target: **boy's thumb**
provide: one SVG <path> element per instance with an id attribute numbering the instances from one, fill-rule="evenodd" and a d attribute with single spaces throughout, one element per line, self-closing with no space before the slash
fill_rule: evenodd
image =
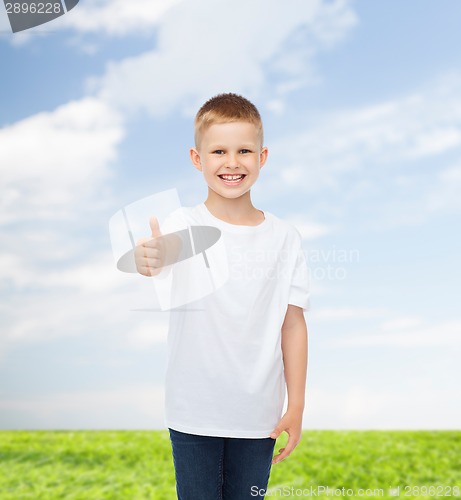
<path id="1" fill-rule="evenodd" d="M 151 230 L 152 234 L 152 237 L 158 237 L 162 235 L 160 229 L 158 221 L 156 217 L 154 216 L 152 216 L 149 220 Z"/>
<path id="2" fill-rule="evenodd" d="M 277 439 L 281 432 L 280 429 L 276 428 L 277 429 L 274 429 L 270 435 L 271 438 L 276 439 Z"/>

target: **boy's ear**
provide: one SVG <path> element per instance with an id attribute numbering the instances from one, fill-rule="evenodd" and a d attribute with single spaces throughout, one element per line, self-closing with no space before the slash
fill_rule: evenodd
<path id="1" fill-rule="evenodd" d="M 268 153 L 268 149 L 267 147 L 263 147 L 260 152 L 260 167 L 261 169 L 264 165 L 267 159 Z"/>
<path id="2" fill-rule="evenodd" d="M 200 171 L 202 171 L 201 161 L 200 159 L 200 155 L 197 149 L 195 148 L 190 148 L 190 157 L 193 164 L 195 168 L 196 168 Z"/>

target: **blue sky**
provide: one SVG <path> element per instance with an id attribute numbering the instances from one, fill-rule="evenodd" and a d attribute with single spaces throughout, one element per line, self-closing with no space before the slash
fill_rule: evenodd
<path id="1" fill-rule="evenodd" d="M 458 301 L 461 194 L 461 61 L 459 57 L 461 4 L 448 0 L 441 6 L 429 1 L 289 0 L 284 2 L 187 0 L 81 1 L 71 12 L 43 26 L 12 35 L 4 8 L 0 5 L 0 59 L 1 63 L 0 150 L 0 429 L 163 428 L 163 378 L 166 365 L 167 313 L 133 311 L 152 307 L 156 299 L 150 280 L 116 271 L 107 227 L 110 217 L 125 204 L 167 189 L 176 188 L 183 206 L 204 202 L 208 191 L 201 175 L 190 163 L 188 151 L 193 142 L 193 118 L 200 105 L 214 94 L 232 91 L 246 96 L 257 105 L 263 118 L 269 157 L 252 192 L 253 204 L 295 224 L 301 232 L 312 275 L 311 311 L 305 314 L 309 332 L 309 360 L 304 427 L 340 429 L 454 429 L 461 420 L 459 399 L 461 324 Z"/>

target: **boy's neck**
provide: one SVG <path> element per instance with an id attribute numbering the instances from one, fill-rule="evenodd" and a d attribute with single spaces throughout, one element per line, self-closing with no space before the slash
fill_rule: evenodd
<path id="1" fill-rule="evenodd" d="M 204 203 L 209 211 L 216 217 L 226 222 L 233 224 L 256 225 L 260 223 L 264 220 L 264 216 L 263 212 L 255 208 L 252 203 L 249 192 L 237 198 L 225 198 L 209 192 L 208 196 Z"/>

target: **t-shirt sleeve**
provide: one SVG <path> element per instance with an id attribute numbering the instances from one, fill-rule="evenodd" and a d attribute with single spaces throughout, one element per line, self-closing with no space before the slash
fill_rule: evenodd
<path id="1" fill-rule="evenodd" d="M 294 305 L 301 307 L 306 311 L 310 311 L 310 287 L 309 270 L 307 264 L 306 257 L 302 245 L 302 239 L 298 230 L 297 233 L 297 254 L 290 285 L 288 303 Z"/>

